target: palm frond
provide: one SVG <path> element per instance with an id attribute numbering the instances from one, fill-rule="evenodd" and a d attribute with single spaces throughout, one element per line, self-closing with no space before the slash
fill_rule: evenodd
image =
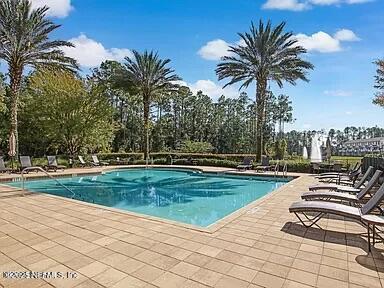
<path id="1" fill-rule="evenodd" d="M 300 58 L 307 50 L 297 44 L 297 40 L 293 38 L 293 32 L 283 32 L 287 23 L 283 22 L 273 28 L 271 21 L 264 22 L 260 20 L 257 26 L 252 21 L 249 31 L 238 34 L 244 44 L 229 47 L 229 51 L 232 55 L 231 56 L 223 57 L 221 63 L 217 64 L 216 73 L 219 80 L 224 80 L 228 79 L 224 87 L 237 83 L 241 83 L 240 88 L 247 87 L 254 81 L 257 82 L 270 80 L 276 82 L 278 86 L 282 87 L 285 81 L 294 85 L 298 79 L 308 81 L 306 75 L 307 71 L 315 68 L 312 64 Z"/>

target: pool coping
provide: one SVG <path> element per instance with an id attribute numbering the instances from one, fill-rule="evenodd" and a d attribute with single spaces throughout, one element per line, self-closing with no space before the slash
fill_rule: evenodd
<path id="1" fill-rule="evenodd" d="M 240 208 L 227 215 L 206 227 L 202 227 L 173 220 L 163 218 L 140 213 L 102 205 L 60 196 L 50 194 L 42 192 L 30 191 L 33 193 L 42 195 L 70 202 L 74 202 L 81 205 L 85 205 L 112 212 L 125 214 L 143 219 L 194 230 L 210 234 L 215 232 L 237 218 L 246 213 L 250 213 L 251 214 L 259 210 L 252 210 L 258 205 L 268 200 L 269 198 L 278 193 L 287 185 L 293 183 L 293 181 L 297 181 L 301 176 L 293 176 L 287 176 L 294 178 L 278 188 Z M 111 167 L 100 171 L 96 171 L 88 173 L 56 174 L 57 178 L 74 177 L 84 175 L 99 175 L 106 171 L 110 171 L 128 169 L 143 168 L 147 167 L 144 165 L 137 166 Z M 206 173 L 220 173 L 223 171 L 204 171 L 204 169 L 195 167 L 170 165 L 170 166 L 159 165 L 159 166 L 152 165 L 151 168 L 159 168 L 172 169 L 172 168 L 188 170 L 197 170 Z M 273 178 L 275 177 L 271 175 L 251 173 L 234 173 L 228 172 L 224 174 L 230 174 L 235 176 L 239 176 L 243 175 L 248 176 L 261 176 Z M 33 177 L 27 177 L 34 180 L 48 178 L 48 176 L 41 177 L 33 175 Z M 1 186 L 9 187 L 15 190 L 15 187 L 0 183 Z"/>

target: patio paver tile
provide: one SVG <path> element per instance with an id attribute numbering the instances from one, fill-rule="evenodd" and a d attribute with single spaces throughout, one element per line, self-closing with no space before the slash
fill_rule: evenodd
<path id="1" fill-rule="evenodd" d="M 257 272 L 257 271 L 244 267 L 238 265 L 234 265 L 227 273 L 229 275 L 236 278 L 246 281 L 251 282 L 254 277 L 256 276 Z"/>
<path id="2" fill-rule="evenodd" d="M 316 284 L 317 278 L 318 275 L 300 270 L 299 270 L 292 268 L 289 272 L 287 276 L 288 279 L 294 281 L 295 281 L 308 285 L 313 286 Z"/>
<path id="3" fill-rule="evenodd" d="M 183 287 L 183 285 L 187 280 L 187 279 L 178 275 L 174 274 L 170 272 L 166 272 L 153 281 L 152 284 L 161 288 L 176 288 Z"/>
<path id="4" fill-rule="evenodd" d="M 250 283 L 236 278 L 224 275 L 214 286 L 216 288 L 245 288 L 249 287 Z"/>
<path id="5" fill-rule="evenodd" d="M 215 285 L 220 279 L 223 275 L 223 274 L 218 273 L 204 268 L 200 268 L 196 273 L 191 276 L 191 280 L 192 279 L 205 285 L 211 286 L 211 287 Z"/>
<path id="6" fill-rule="evenodd" d="M 215 259 L 210 260 L 205 266 L 205 268 L 207 268 L 216 272 L 223 273 L 221 274 L 226 274 L 234 265 L 234 264 L 221 260 Z"/>
<path id="7" fill-rule="evenodd" d="M 95 261 L 79 269 L 78 271 L 82 274 L 90 278 L 97 275 L 106 270 L 110 267 L 109 266 L 103 263 L 96 261 Z"/>
<path id="8" fill-rule="evenodd" d="M 143 287 L 148 284 L 147 283 L 143 281 L 131 276 L 127 276 L 127 277 L 119 281 L 111 287 L 114 288 L 139 288 Z"/>
<path id="9" fill-rule="evenodd" d="M 124 273 L 113 268 L 108 268 L 100 273 L 94 277 L 92 279 L 98 283 L 105 286 L 106 287 L 110 287 L 114 285 L 114 284 L 128 276 L 128 275 Z"/>
<path id="10" fill-rule="evenodd" d="M 184 277 L 189 278 L 194 274 L 200 269 L 200 267 L 189 263 L 183 262 L 181 262 L 179 263 L 170 269 L 170 271 L 174 273 Z"/>
<path id="11" fill-rule="evenodd" d="M 317 287 L 322 288 L 328 288 L 332 287 L 343 288 L 347 288 L 352 286 L 349 286 L 348 282 L 345 282 L 338 279 L 335 279 L 320 275 L 319 276 L 317 282 Z"/>
<path id="12" fill-rule="evenodd" d="M 254 279 L 251 282 L 262 287 L 269 288 L 278 288 L 282 287 L 285 281 L 285 279 L 280 277 L 269 274 L 262 272 L 258 272 Z"/>
<path id="13" fill-rule="evenodd" d="M 140 268 L 132 273 L 133 274 L 131 275 L 144 281 L 151 282 L 157 278 L 162 274 L 164 273 L 164 270 L 145 264 L 145 265 Z"/>

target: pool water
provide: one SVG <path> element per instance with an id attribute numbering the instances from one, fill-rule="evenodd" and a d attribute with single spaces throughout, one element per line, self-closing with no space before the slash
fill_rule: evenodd
<path id="1" fill-rule="evenodd" d="M 93 175 L 77 177 L 60 178 L 59 181 L 75 193 L 70 192 L 55 181 L 50 179 L 25 181 L 25 188 L 31 191 L 47 193 L 111 207 L 172 220 L 204 227 L 208 226 L 231 213 L 287 183 L 290 179 L 250 176 L 234 176 L 226 174 L 203 173 L 191 170 L 161 169 L 151 168 L 149 169 L 135 169 L 115 170 L 99 175 Z M 21 182 L 11 182 L 6 184 L 16 187 L 22 186 Z"/>

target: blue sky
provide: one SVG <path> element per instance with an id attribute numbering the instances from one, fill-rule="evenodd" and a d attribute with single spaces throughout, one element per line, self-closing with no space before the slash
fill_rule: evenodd
<path id="1" fill-rule="evenodd" d="M 272 85 L 275 94 L 285 93 L 293 100 L 295 123 L 287 129 L 316 129 L 343 128 L 348 125 L 363 126 L 384 125 L 382 116 L 384 111 L 371 103 L 374 92 L 373 86 L 375 67 L 372 63 L 375 59 L 384 58 L 384 1 L 380 0 L 207 0 L 112 0 L 34 0 L 35 5 L 47 4 L 52 7 L 51 12 L 54 21 L 63 25 L 53 36 L 73 41 L 78 48 L 66 51 L 70 55 L 78 59 L 84 72 L 106 59 L 120 60 L 134 49 L 141 51 L 148 49 L 157 50 L 162 57 L 171 59 L 173 68 L 193 90 L 202 89 L 215 99 L 223 92 L 221 88 L 224 83 L 218 83 L 214 70 L 220 56 L 226 53 L 226 45 L 239 41 L 237 33 L 247 31 L 251 21 L 266 20 L 270 19 L 276 24 L 282 21 L 287 21 L 287 30 L 293 31 L 301 43 L 308 48 L 309 52 L 305 57 L 315 65 L 315 70 L 309 73 L 310 83 L 298 82 L 297 86 L 286 85 L 282 90 Z M 225 89 L 223 93 L 234 98 L 237 94 L 237 87 Z M 249 96 L 254 98 L 254 88 L 250 87 Z"/>

